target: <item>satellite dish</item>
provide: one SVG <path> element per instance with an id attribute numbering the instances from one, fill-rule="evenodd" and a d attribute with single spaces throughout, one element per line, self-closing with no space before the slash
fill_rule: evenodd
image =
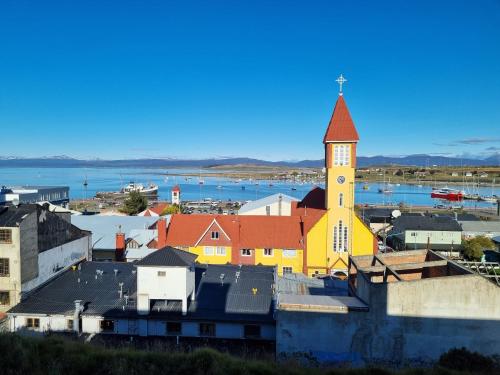
<path id="1" fill-rule="evenodd" d="M 400 217 L 401 215 L 401 211 L 396 209 L 397 210 L 393 210 L 391 214 L 392 217 L 395 218 Z"/>
<path id="2" fill-rule="evenodd" d="M 14 198 L 12 201 L 12 204 L 17 207 L 18 207 L 20 202 L 18 198 Z"/>

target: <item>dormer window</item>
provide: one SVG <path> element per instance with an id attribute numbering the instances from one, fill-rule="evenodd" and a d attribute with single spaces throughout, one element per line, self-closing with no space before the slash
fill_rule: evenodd
<path id="1" fill-rule="evenodd" d="M 211 234 L 211 239 L 214 240 L 218 240 L 219 238 L 219 232 L 217 231 L 212 231 Z"/>

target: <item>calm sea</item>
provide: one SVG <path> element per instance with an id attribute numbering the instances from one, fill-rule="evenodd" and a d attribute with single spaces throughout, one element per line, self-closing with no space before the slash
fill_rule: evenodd
<path id="1" fill-rule="evenodd" d="M 200 200 L 206 198 L 217 200 L 247 201 L 256 199 L 280 192 L 300 199 L 315 186 L 311 184 L 295 184 L 286 182 L 270 181 L 239 181 L 232 179 L 216 177 L 201 177 L 205 181 L 203 185 L 198 184 L 198 177 L 187 178 L 183 176 L 165 176 L 166 173 L 188 173 L 197 174 L 199 170 L 181 169 L 126 169 L 104 168 L 0 168 L 0 185 L 12 186 L 33 185 L 62 185 L 70 187 L 70 197 L 73 199 L 93 197 L 97 191 L 116 191 L 130 181 L 146 184 L 151 182 L 159 185 L 159 199 L 170 200 L 170 189 L 177 184 L 181 187 L 182 200 Z M 408 205 L 424 205 L 431 206 L 442 202 L 430 198 L 431 186 L 419 187 L 415 185 L 408 185 L 392 186 L 393 194 L 387 195 L 378 193 L 379 184 L 370 184 L 368 190 L 363 190 L 362 184 L 356 184 L 355 197 L 356 203 L 379 204 L 398 204 L 402 202 Z M 478 189 L 479 194 L 485 195 L 500 194 L 499 187 L 492 188 L 486 186 Z M 491 203 L 482 202 L 464 201 L 463 205 L 469 207 L 492 207 Z M 88 183 L 86 192 L 83 184 L 86 178 Z M 204 169 L 203 173 L 210 173 Z"/>

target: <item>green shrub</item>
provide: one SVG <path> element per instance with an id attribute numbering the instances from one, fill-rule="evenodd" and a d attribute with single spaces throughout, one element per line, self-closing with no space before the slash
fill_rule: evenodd
<path id="1" fill-rule="evenodd" d="M 462 371 L 469 371 L 475 373 L 491 373 L 494 368 L 494 363 L 492 359 L 475 352 L 471 352 L 464 348 L 459 349 L 455 348 L 442 355 L 439 360 L 439 365 L 448 369 Z"/>

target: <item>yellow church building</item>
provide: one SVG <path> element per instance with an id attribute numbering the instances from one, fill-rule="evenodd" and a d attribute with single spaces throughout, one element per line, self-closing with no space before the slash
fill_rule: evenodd
<path id="1" fill-rule="evenodd" d="M 325 189 L 317 187 L 312 190 L 300 201 L 285 201 L 291 206 L 282 210 L 283 199 L 279 200 L 278 214 L 270 214 L 271 210 L 264 210 L 268 214 L 258 215 L 172 215 L 167 231 L 166 245 L 184 249 L 197 254 L 199 263 L 226 264 L 276 265 L 279 275 L 290 273 L 303 273 L 309 276 L 344 273 L 347 269 L 349 255 L 374 255 L 378 249 L 377 238 L 356 214 L 354 208 L 356 153 L 356 148 L 359 137 L 341 91 L 338 98 L 323 140 L 325 155 L 326 178 Z"/>

